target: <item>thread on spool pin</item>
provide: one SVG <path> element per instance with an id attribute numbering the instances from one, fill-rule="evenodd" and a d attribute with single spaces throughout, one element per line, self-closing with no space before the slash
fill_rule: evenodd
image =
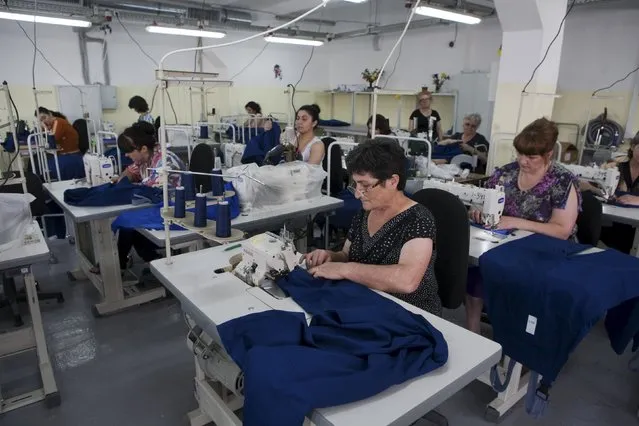
<path id="1" fill-rule="evenodd" d="M 185 218 L 185 206 L 186 202 L 185 193 L 185 188 L 181 186 L 176 188 L 175 195 L 174 218 Z"/>
<path id="2" fill-rule="evenodd" d="M 231 235 L 231 227 L 230 206 L 228 201 L 221 201 L 218 205 L 217 217 L 216 226 L 216 236 L 222 238 L 229 238 Z"/>
<path id="3" fill-rule="evenodd" d="M 206 206 L 207 200 L 205 194 L 199 193 L 197 195 L 196 193 L 194 222 L 193 226 L 201 228 L 206 227 L 207 223 L 207 210 Z"/>
<path id="4" fill-rule="evenodd" d="M 218 169 L 213 169 L 211 173 L 212 173 L 211 180 L 212 196 L 220 196 L 224 195 L 224 183 L 222 175 L 222 171 Z"/>
<path id="5" fill-rule="evenodd" d="M 191 201 L 195 200 L 195 192 L 194 175 L 190 173 L 184 173 L 182 179 L 183 185 L 185 189 L 185 197 L 186 201 Z"/>

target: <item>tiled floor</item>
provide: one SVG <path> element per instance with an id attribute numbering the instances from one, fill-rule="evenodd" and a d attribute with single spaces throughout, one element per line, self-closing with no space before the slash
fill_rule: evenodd
<path id="1" fill-rule="evenodd" d="M 175 300 L 166 300 L 146 305 L 110 317 L 94 319 L 89 308 L 97 299 L 97 292 L 86 282 L 69 282 L 65 273 L 73 264 L 73 249 L 64 240 L 51 244 L 61 263 L 54 265 L 40 265 L 34 270 L 43 290 L 62 289 L 66 299 L 65 304 L 43 307 L 45 330 L 62 402 L 61 406 L 48 410 L 41 404 L 35 404 L 12 412 L 0 417 L 1 426 L 187 426 L 186 413 L 197 406 L 192 391 L 193 361 L 185 343 L 185 330 L 179 306 Z M 582 343 L 565 368 L 551 394 L 551 402 L 547 416 L 539 422 L 529 418 L 520 404 L 503 420 L 502 425 L 525 426 L 630 425 L 639 423 L 636 414 L 639 403 L 639 375 L 627 369 L 628 355 L 619 358 L 611 351 L 602 327 L 596 327 Z M 451 426 L 488 425 L 483 419 L 485 406 L 495 396 L 489 387 L 475 381 L 440 407 L 439 411 L 447 416 Z M 22 389 L 38 379 L 33 354 L 13 359 L 0 360 L 0 380 L 4 391 Z M 463 311 L 447 312 L 447 317 L 455 321 L 463 320 Z M 0 313 L 0 320 L 9 319 L 9 314 L 4 308 Z"/>

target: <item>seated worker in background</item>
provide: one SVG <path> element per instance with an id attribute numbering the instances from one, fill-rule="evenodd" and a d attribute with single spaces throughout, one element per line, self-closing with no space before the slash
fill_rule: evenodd
<path id="1" fill-rule="evenodd" d="M 251 118 L 247 119 L 244 124 L 244 127 L 248 127 L 253 128 L 261 127 L 263 126 L 262 111 L 261 106 L 257 103 L 253 101 L 249 101 L 245 106 L 245 110 L 247 114 L 251 116 Z"/>
<path id="2" fill-rule="evenodd" d="M 394 135 L 390 127 L 389 120 L 380 114 L 376 114 L 375 120 L 376 122 L 375 127 L 376 127 L 375 131 L 375 135 Z M 367 137 L 371 139 L 371 134 L 373 117 L 371 115 L 367 122 L 367 126 L 368 130 Z"/>
<path id="3" fill-rule="evenodd" d="M 120 134 L 117 142 L 120 149 L 126 156 L 132 160 L 133 164 L 126 169 L 118 179 L 121 180 L 126 177 L 133 183 L 138 183 L 148 186 L 156 186 L 160 184 L 160 177 L 159 172 L 153 169 L 162 167 L 162 155 L 160 147 L 157 143 L 154 125 L 144 122 L 137 122 Z M 129 262 L 131 248 L 135 248 L 136 252 L 145 262 L 149 262 L 160 257 L 156 252 L 159 248 L 140 233 L 132 229 L 120 229 L 118 236 L 118 247 L 120 267 L 123 272 L 127 267 Z M 167 159 L 168 167 L 173 170 L 186 170 L 185 164 L 173 153 L 167 150 Z M 170 173 L 168 177 L 169 187 L 179 186 L 182 174 L 176 173 Z M 91 269 L 91 273 L 100 273 L 99 265 Z"/>
<path id="4" fill-rule="evenodd" d="M 325 154 L 325 147 L 323 142 L 315 134 L 315 129 L 319 122 L 320 108 L 317 104 L 301 106 L 296 114 L 295 128 L 297 132 L 297 151 L 301 156 L 303 161 L 315 165 L 321 165 Z"/>
<path id="5" fill-rule="evenodd" d="M 355 215 L 345 243 L 341 251 L 315 250 L 305 256 L 310 273 L 317 277 L 335 280 L 346 279 L 374 289 L 383 291 L 436 315 L 441 315 L 442 306 L 438 293 L 438 285 L 434 273 L 436 228 L 433 216 L 428 209 L 405 196 L 403 192 L 407 178 L 404 165 L 404 152 L 397 142 L 387 140 L 368 140 L 354 148 L 346 158 L 347 169 L 354 183 L 349 189 L 362 203 L 362 210 Z"/>
<path id="6" fill-rule="evenodd" d="M 469 155 L 478 157 L 478 166 L 476 170 L 479 173 L 486 173 L 487 156 L 489 147 L 489 143 L 484 136 L 477 132 L 482 120 L 480 115 L 476 113 L 465 115 L 463 122 L 463 132 L 458 132 L 440 142 L 441 145 L 445 145 L 462 142 L 460 146 L 463 152 Z"/>
<path id="7" fill-rule="evenodd" d="M 618 166 L 621 177 L 617 190 L 628 194 L 620 195 L 615 201 L 632 206 L 639 206 L 639 133 L 637 133 L 631 142 L 628 154 L 629 160 L 621 163 Z M 601 230 L 601 241 L 609 247 L 620 251 L 629 254 L 632 248 L 634 236 L 634 229 L 631 225 L 613 222 L 612 226 L 604 226 Z"/>
<path id="8" fill-rule="evenodd" d="M 128 107 L 139 114 L 138 122 L 146 122 L 150 124 L 154 125 L 154 119 L 150 113 L 150 109 L 145 99 L 140 96 L 135 95 L 129 100 Z"/>
<path id="9" fill-rule="evenodd" d="M 506 165 L 496 170 L 486 184 L 488 188 L 503 185 L 505 193 L 505 205 L 503 215 L 497 229 L 515 229 L 533 232 L 565 240 L 574 236 L 576 232 L 576 222 L 580 206 L 580 196 L 577 178 L 561 165 L 552 161 L 553 150 L 558 137 L 558 129 L 555 123 L 545 118 L 540 118 L 527 126 L 514 138 L 514 146 L 517 151 L 517 161 Z M 480 322 L 483 306 L 481 280 L 476 267 L 469 270 L 466 300 L 465 303 L 468 329 L 480 334 Z M 470 218 L 476 223 L 482 224 L 480 211 L 470 208 Z"/>
<path id="10" fill-rule="evenodd" d="M 39 107 L 37 112 L 40 121 L 48 131 L 50 131 L 54 136 L 59 155 L 73 154 L 80 153 L 79 144 L 79 137 L 78 133 L 72 125 L 67 121 L 66 117 L 58 112 L 51 111 L 43 107 Z"/>
<path id="11" fill-rule="evenodd" d="M 441 115 L 435 110 L 431 109 L 432 96 L 431 92 L 426 91 L 419 94 L 419 108 L 413 111 L 409 118 L 409 131 L 412 133 L 420 133 L 432 130 L 433 140 L 442 140 L 443 134 L 441 126 Z M 433 122 L 431 127 L 431 116 Z"/>

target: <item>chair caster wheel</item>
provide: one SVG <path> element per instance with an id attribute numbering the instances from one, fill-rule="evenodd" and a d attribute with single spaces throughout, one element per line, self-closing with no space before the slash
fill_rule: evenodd
<path id="1" fill-rule="evenodd" d="M 500 415 L 500 413 L 495 409 L 489 406 L 487 406 L 484 415 L 484 419 L 489 422 L 496 424 L 500 423 L 504 416 Z"/>

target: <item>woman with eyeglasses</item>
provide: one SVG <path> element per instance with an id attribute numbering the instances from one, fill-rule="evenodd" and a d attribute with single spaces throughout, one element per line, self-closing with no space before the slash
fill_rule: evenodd
<path id="1" fill-rule="evenodd" d="M 442 140 L 443 134 L 441 127 L 441 117 L 439 113 L 431 108 L 432 97 L 432 93 L 428 91 L 422 91 L 418 96 L 419 107 L 413 111 L 409 118 L 409 131 L 412 133 L 419 133 L 432 131 L 433 140 Z"/>
<path id="2" fill-rule="evenodd" d="M 473 113 L 465 116 L 463 122 L 463 132 L 458 132 L 440 142 L 440 145 L 447 145 L 455 143 L 459 143 L 463 152 L 469 155 L 477 156 L 478 160 L 477 173 L 486 173 L 487 156 L 489 148 L 489 143 L 484 136 L 477 131 L 482 121 L 481 116 L 477 113 Z"/>
<path id="3" fill-rule="evenodd" d="M 514 138 L 514 146 L 517 152 L 517 160 L 496 170 L 485 186 L 490 188 L 499 185 L 504 187 L 505 195 L 505 205 L 503 215 L 496 228 L 503 230 L 523 230 L 565 240 L 574 237 L 576 233 L 576 223 L 581 202 L 578 179 L 561 165 L 552 161 L 553 152 L 558 136 L 558 129 L 555 123 L 545 118 L 540 118 L 527 126 Z M 468 275 L 467 294 L 465 304 L 467 316 L 467 326 L 472 331 L 480 334 L 480 320 L 483 307 L 481 280 L 477 268 L 471 268 Z M 479 224 L 483 224 L 480 211 L 472 208 L 469 213 L 472 221 Z"/>
<path id="4" fill-rule="evenodd" d="M 435 236 L 436 232 L 434 218 L 428 209 L 405 196 L 403 190 L 407 180 L 404 151 L 396 141 L 379 139 L 363 142 L 353 149 L 346 158 L 347 169 L 354 183 L 349 188 L 362 203 L 363 208 L 353 219 L 346 241 L 341 251 L 315 250 L 305 256 L 310 273 L 316 277 L 337 280 L 346 279 L 374 289 L 386 292 L 429 312 L 440 315 L 442 307 L 433 267 L 436 256 Z"/>

